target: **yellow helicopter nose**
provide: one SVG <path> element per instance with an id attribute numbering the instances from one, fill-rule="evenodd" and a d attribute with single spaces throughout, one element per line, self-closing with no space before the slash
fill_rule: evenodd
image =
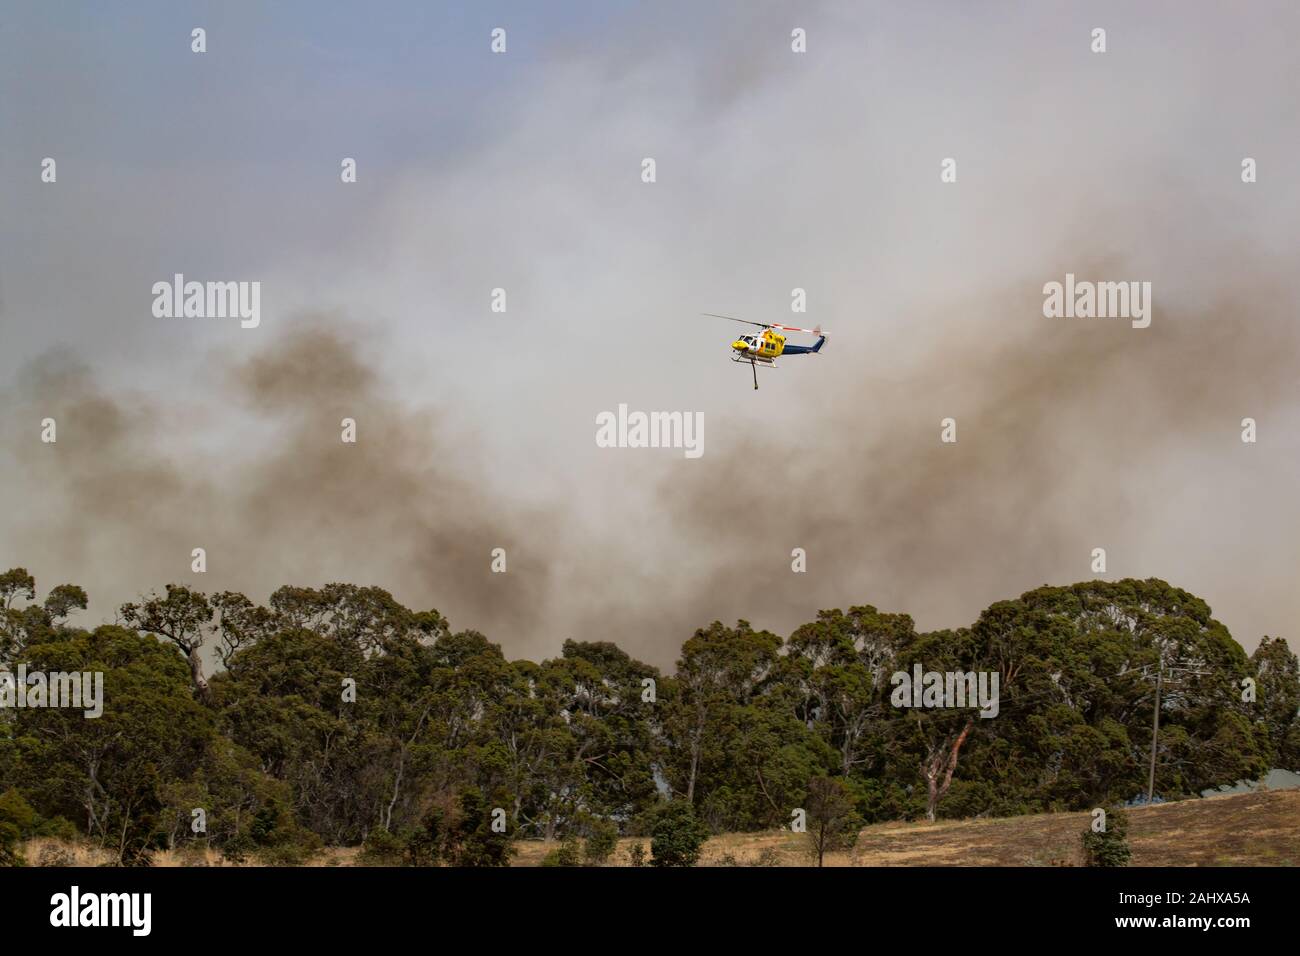
<path id="1" fill-rule="evenodd" d="M 742 340 L 738 339 L 731 344 L 731 347 L 735 350 L 743 352 L 748 350 L 748 344 Z"/>

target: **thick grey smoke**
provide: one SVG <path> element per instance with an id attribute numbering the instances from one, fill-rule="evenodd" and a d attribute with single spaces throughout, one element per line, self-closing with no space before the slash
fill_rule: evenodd
<path id="1" fill-rule="evenodd" d="M 163 21 L 133 35 L 93 34 L 113 68 L 87 73 L 59 18 L 30 13 L 0 40 L 0 79 L 43 78 L 0 100 L 6 204 L 0 241 L 5 397 L 0 564 L 29 566 L 43 588 L 70 579 L 91 591 L 93 622 L 143 591 L 177 580 L 263 599 L 279 584 L 375 583 L 531 657 L 556 653 L 563 638 L 612 639 L 654 663 L 669 664 L 695 626 L 739 617 L 784 632 L 826 607 L 866 603 L 913 614 L 923 629 L 968 624 L 987 604 L 1039 585 L 1089 579 L 1093 548 L 1107 549 L 1107 578 L 1160 576 L 1205 598 L 1248 650 L 1264 632 L 1296 638 L 1300 459 L 1294 272 L 1300 185 L 1286 170 L 1299 149 L 1295 4 L 1260 2 L 1249 17 L 1224 4 L 797 4 L 645 4 L 595 18 L 577 7 L 512 19 L 510 55 L 488 55 L 480 25 L 448 30 L 431 58 L 403 19 L 260 19 L 231 7 L 212 53 L 194 58 Z M 262 326 L 151 317 L 149 287 L 179 271 L 198 279 L 262 281 Z M 824 354 L 786 360 L 752 392 L 747 369 L 726 362 L 731 323 L 699 318 L 704 311 L 828 328 Z M 618 406 L 705 414 L 705 455 L 594 447 L 595 416 Z M 1045 319 L 1041 287 L 1065 276 L 1153 282 L 1151 328 L 1113 319 Z M 58 185 L 40 184 L 34 170 L 47 150 L 60 158 Z M 338 182 L 340 156 L 358 157 L 358 183 Z M 208 549 L 209 573 L 189 575 L 189 552 Z M 39 443 L 39 421 L 57 418 L 59 443 Z M 357 419 L 357 445 L 338 440 L 342 417 Z M 494 288 L 509 290 L 509 312 L 488 311 Z M 791 314 L 791 289 L 806 289 L 809 312 Z M 790 51 L 792 27 L 807 29 L 808 53 Z M 642 158 L 658 160 L 658 182 L 640 182 Z M 1108 53 L 1090 51 L 1095 27 L 1108 29 Z M 1259 442 L 1240 442 L 1245 417 L 1258 421 Z M 792 549 L 806 549 L 808 573 L 791 573 Z M 507 550 L 507 574 L 489 571 L 495 547 Z M 951 417 L 959 441 L 940 443 L 940 420 Z M 957 160 L 957 183 L 939 181 L 946 157 Z M 1246 156 L 1258 161 L 1258 182 L 1240 180 Z"/>
<path id="2" fill-rule="evenodd" d="M 332 320 L 309 316 L 277 347 L 250 359 L 215 356 L 206 388 L 181 400 L 111 391 L 70 354 L 46 356 L 24 372 L 8 404 L 22 423 L 56 418 L 59 442 L 43 447 L 10 429 L 9 447 L 28 447 L 14 475 L 25 520 L 8 547 L 49 585 L 73 575 L 103 601 L 182 578 L 208 591 L 234 587 L 262 600 L 275 586 L 340 580 L 383 585 L 414 607 L 437 606 L 458 625 L 483 629 L 519 654 L 552 654 L 561 636 L 614 639 L 661 663 L 692 628 L 718 617 L 789 629 L 824 606 L 869 602 L 914 614 L 924 626 L 959 625 L 993 600 L 1039 585 L 1088 578 L 1092 547 L 1106 547 L 1112 576 L 1164 576 L 1213 600 L 1249 593 L 1254 579 L 1269 577 L 1268 540 L 1246 523 L 1241 543 L 1222 538 L 1218 519 L 1249 476 L 1284 471 L 1282 455 L 1240 441 L 1240 409 L 1269 427 L 1287 401 L 1296 366 L 1297 328 L 1277 311 L 1280 278 L 1243 273 L 1200 310 L 1162 312 L 1150 329 L 1136 330 L 1120 319 L 1067 320 L 1009 342 L 956 334 L 906 374 L 886 382 L 863 376 L 798 433 L 749 428 L 739 442 L 716 437 L 704 458 L 651 483 L 655 527 L 640 529 L 632 515 L 613 535 L 593 535 L 565 522 L 566 497 L 532 508 L 492 481 L 473 434 L 448 425 L 446 411 L 412 409 L 392 396 L 401 388 L 360 357 L 366 349 Z M 1201 561 L 1173 556 L 1161 536 L 1213 527 Z M 1041 310 L 1041 297 L 1021 292 L 992 298 L 968 317 Z M 206 424 L 238 422 L 235 440 L 206 448 L 194 439 Z M 178 574 L 196 545 L 208 550 L 206 575 Z M 806 550 L 808 574 L 790 571 L 790 550 Z M 343 418 L 357 420 L 358 443 L 341 442 Z M 491 573 L 490 553 L 505 548 L 508 573 Z M 940 442 L 940 421 L 956 420 L 957 442 Z"/>
<path id="3" fill-rule="evenodd" d="M 5 548 L 10 562 L 25 562 L 36 574 L 42 591 L 70 576 L 88 588 L 103 615 L 136 591 L 180 580 L 202 590 L 236 589 L 262 601 L 279 584 L 317 585 L 334 580 L 381 585 L 420 608 L 433 599 L 461 625 L 513 636 L 526 649 L 550 583 L 546 566 L 517 545 L 520 529 L 550 535 L 557 521 L 485 488 L 485 470 L 476 458 L 473 433 L 458 434 L 441 413 L 408 408 L 393 399 L 394 385 L 360 359 L 361 346 L 324 317 L 312 316 L 268 353 L 246 360 L 214 355 L 213 374 L 197 394 L 165 396 L 118 392 L 104 386 L 85 362 L 65 353 L 42 358 L 20 376 L 16 394 L 7 395 L 13 425 L 55 419 L 57 442 L 34 444 L 30 428 L 11 427 L 6 442 L 24 450 L 11 477 L 24 522 Z M 490 572 L 492 549 L 506 550 L 507 576 Z M 204 547 L 209 569 L 190 574 L 190 552 Z M 231 429 L 217 447 L 203 446 L 204 429 Z M 343 442 L 343 419 L 356 421 L 357 442 Z"/>
<path id="4" fill-rule="evenodd" d="M 886 383 L 867 376 L 834 395 L 834 404 L 799 434 L 763 430 L 661 487 L 662 503 L 682 537 L 693 590 L 674 611 L 683 621 L 744 616 L 793 627 L 791 610 L 869 601 L 912 613 L 926 626 L 955 625 L 989 602 L 1046 583 L 1059 584 L 1090 578 L 1093 547 L 1107 549 L 1109 578 L 1160 576 L 1200 593 L 1220 608 L 1228 601 L 1238 624 L 1268 622 L 1268 614 L 1241 614 L 1241 601 L 1276 565 L 1275 537 L 1242 508 L 1245 489 L 1269 487 L 1294 469 L 1286 443 L 1243 444 L 1241 419 L 1250 415 L 1272 432 L 1289 419 L 1300 334 L 1282 303 L 1295 301 L 1281 273 L 1262 275 L 1245 267 L 1199 308 L 1161 310 L 1159 324 L 1141 331 L 1115 319 L 1035 320 L 1016 338 L 991 340 L 980 330 L 998 315 L 1036 315 L 1043 298 L 1021 292 L 995 295 L 964 313 L 970 331 L 953 330 L 948 340 L 907 375 Z M 807 574 L 779 573 L 793 546 L 807 550 Z M 940 422 L 955 420 L 957 442 L 940 442 Z M 1260 636 L 1238 628 L 1239 639 L 1251 647 Z M 1180 540 L 1194 541 L 1192 554 L 1177 554 Z M 1132 273 L 1113 263 L 1101 275 Z"/>

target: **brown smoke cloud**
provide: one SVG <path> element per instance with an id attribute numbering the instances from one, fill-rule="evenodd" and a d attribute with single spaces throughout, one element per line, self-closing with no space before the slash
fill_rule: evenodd
<path id="1" fill-rule="evenodd" d="M 1093 547 L 1107 548 L 1108 578 L 1161 576 L 1206 598 L 1249 650 L 1266 630 L 1277 631 L 1280 602 L 1258 602 L 1261 581 L 1277 586 L 1276 560 L 1286 560 L 1273 523 L 1294 519 L 1297 508 L 1284 502 L 1291 464 L 1283 432 L 1298 360 L 1294 294 L 1283 274 L 1256 266 L 1241 268 L 1215 297 L 1192 307 L 1163 305 L 1158 282 L 1152 327 L 1138 330 L 1122 319 L 1045 319 L 1039 287 L 1022 285 L 916 319 L 944 324 L 944 343 L 915 366 L 884 381 L 865 375 L 825 396 L 828 405 L 798 431 L 765 429 L 759 418 L 732 444 L 714 436 L 700 467 L 680 469 L 660 485 L 657 506 L 676 534 L 675 568 L 642 576 L 639 593 L 660 596 L 653 626 L 682 638 L 703 621 L 742 618 L 785 632 L 821 608 L 866 603 L 913 614 L 924 628 L 968 624 L 988 604 L 1046 583 L 1062 584 L 1090 578 Z M 1078 270 L 1078 279 L 1102 280 L 1135 275 L 1121 262 Z M 1241 442 L 1241 418 L 1254 416 L 1270 438 L 1257 446 Z M 957 423 L 957 443 L 940 442 L 940 421 L 951 416 Z M 791 550 L 807 551 L 808 573 L 791 573 Z M 817 362 L 854 362 L 833 344 Z M 608 604 L 592 612 L 593 619 L 617 619 L 621 612 Z M 820 393 L 826 383 L 800 382 L 796 394 Z M 652 654 L 653 636 L 632 642 Z"/>
<path id="2" fill-rule="evenodd" d="M 25 517 L 6 546 L 9 564 L 27 564 L 45 588 L 69 578 L 88 587 L 99 616 L 142 591 L 179 580 L 210 591 L 233 588 L 262 600 L 280 584 L 318 585 L 334 580 L 381 585 L 412 607 L 438 607 L 458 626 L 482 629 L 518 656 L 552 655 L 563 638 L 612 639 L 654 663 L 669 664 L 690 630 L 714 619 L 743 619 L 786 631 L 825 607 L 867 603 L 914 614 L 922 628 L 966 624 L 987 604 L 1041 584 L 1087 579 L 1092 547 L 1107 547 L 1110 578 L 1160 576 L 1205 596 L 1230 623 L 1255 623 L 1233 600 L 1246 603 L 1269 555 L 1215 516 L 1258 475 L 1286 475 L 1274 441 L 1251 447 L 1240 442 L 1240 418 L 1251 414 L 1265 430 L 1290 396 L 1297 356 L 1292 294 L 1279 275 L 1242 269 L 1230 289 L 1192 309 L 1157 304 L 1150 329 L 1134 329 L 1123 319 L 1044 319 L 1040 288 L 1019 285 L 933 317 L 948 330 L 934 351 L 888 378 L 840 376 L 814 392 L 825 405 L 796 431 L 745 427 L 742 439 L 710 433 L 704 457 L 670 473 L 647 470 L 640 489 L 655 520 L 655 536 L 644 538 L 630 521 L 596 541 L 567 521 L 564 496 L 536 509 L 494 483 L 473 431 L 457 429 L 444 410 L 408 407 L 350 326 L 322 316 L 304 317 L 290 334 L 249 356 L 213 355 L 208 376 L 181 395 L 138 394 L 110 389 L 70 352 L 49 353 L 23 371 L 10 398 L 8 447 L 15 453 Z M 39 445 L 33 425 L 48 415 L 58 421 L 58 444 Z M 853 363 L 852 352 L 833 343 L 811 362 Z M 1172 535 L 1184 525 L 1208 564 L 1190 558 Z M 1122 264 L 1103 263 L 1078 278 L 1129 276 Z M 1191 488 L 1214 506 L 1185 511 L 1178 498 Z M 209 572 L 190 573 L 191 548 L 207 548 Z M 807 551 L 808 574 L 790 572 L 790 551 Z M 357 420 L 358 443 L 340 441 L 341 419 Z M 940 442 L 940 420 L 956 419 L 957 443 Z M 508 553 L 508 573 L 490 573 L 491 550 Z M 1249 649 L 1260 635 L 1237 626 L 1237 636 Z M 1241 546 L 1262 563 L 1240 563 Z"/>
<path id="3" fill-rule="evenodd" d="M 417 609 L 436 604 L 456 625 L 508 636 L 516 651 L 533 652 L 537 609 L 549 588 L 547 566 L 516 545 L 521 528 L 545 535 L 548 518 L 490 492 L 472 441 L 434 411 L 407 408 L 394 396 L 395 386 L 362 359 L 355 334 L 326 318 L 305 318 L 288 337 L 250 358 L 215 356 L 212 380 L 183 395 L 119 394 L 98 381 L 86 363 L 66 352 L 43 356 L 18 378 L 8 441 L 23 479 L 22 502 L 28 515 L 5 549 L 10 564 L 26 564 L 37 576 L 41 591 L 72 576 L 89 589 L 95 613 L 112 618 L 112 607 L 142 591 L 180 580 L 204 590 L 236 589 L 262 601 L 280 584 L 315 586 L 334 580 L 380 585 Z M 57 443 L 40 445 L 35 424 L 47 416 L 57 421 Z M 208 572 L 191 573 L 190 552 L 195 546 L 207 549 Z M 506 549 L 508 574 L 490 572 L 491 551 Z M 341 440 L 343 418 L 356 420 L 358 441 L 350 445 Z M 204 444 L 204 429 L 228 429 L 237 426 L 215 446 Z"/>

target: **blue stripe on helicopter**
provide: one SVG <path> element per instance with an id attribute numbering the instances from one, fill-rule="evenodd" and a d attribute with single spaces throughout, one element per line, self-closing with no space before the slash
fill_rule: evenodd
<path id="1" fill-rule="evenodd" d="M 782 355 L 817 353 L 826 341 L 826 336 L 821 336 L 813 346 L 796 346 L 786 345 L 783 350 Z"/>

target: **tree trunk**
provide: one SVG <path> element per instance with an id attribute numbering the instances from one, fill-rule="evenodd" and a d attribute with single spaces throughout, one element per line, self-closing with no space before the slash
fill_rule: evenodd
<path id="1" fill-rule="evenodd" d="M 693 804 L 693 797 L 697 773 L 699 758 L 699 747 L 693 742 L 692 749 L 691 763 L 686 796 L 688 804 Z"/>
<path id="2" fill-rule="evenodd" d="M 203 674 L 203 670 L 198 647 L 194 645 L 187 654 L 188 663 L 191 671 L 192 680 L 200 700 L 206 703 L 209 699 L 209 691 L 208 684 Z"/>
<path id="3" fill-rule="evenodd" d="M 942 747 L 933 752 L 921 769 L 927 780 L 928 792 L 927 821 L 935 822 L 938 802 L 948 790 L 957 764 L 960 749 L 973 726 L 973 718 L 969 718 L 962 730 L 953 742 L 951 748 Z"/>

